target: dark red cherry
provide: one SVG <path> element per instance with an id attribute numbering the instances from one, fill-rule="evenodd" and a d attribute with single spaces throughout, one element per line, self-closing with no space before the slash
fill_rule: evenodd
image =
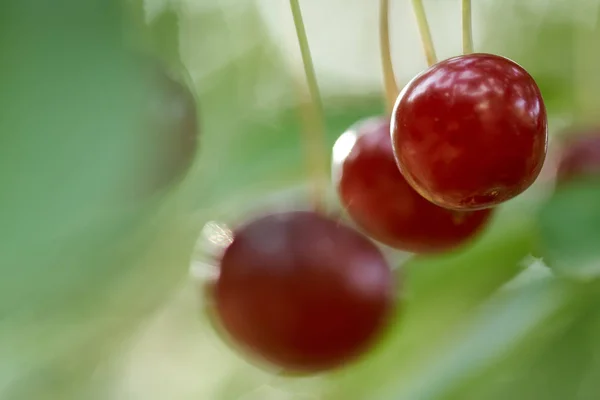
<path id="1" fill-rule="evenodd" d="M 408 83 L 398 97 L 391 120 L 393 146 L 398 165 L 409 183 L 423 196 L 442 207 L 460 210 L 474 210 L 495 206 L 520 194 L 534 182 L 543 165 L 547 148 L 547 114 L 540 91 L 533 78 L 521 66 L 506 58 L 489 54 L 469 54 L 448 59 L 432 66 Z"/>
<path id="2" fill-rule="evenodd" d="M 371 344 L 384 326 L 391 309 L 394 297 L 392 273 L 382 254 L 370 240 L 338 221 L 327 218 L 316 213 L 299 211 L 268 215 L 255 220 L 235 232 L 233 241 L 223 254 L 220 273 L 214 289 L 216 308 L 224 329 L 233 341 L 259 359 L 294 373 L 314 372 L 339 366 L 357 356 Z"/>
<path id="3" fill-rule="evenodd" d="M 449 210 L 435 205 L 418 194 L 407 182 L 399 171 L 394 158 L 390 136 L 390 124 L 388 119 L 382 117 L 363 120 L 350 128 L 335 142 L 333 155 L 334 177 L 342 204 L 354 222 L 373 238 L 387 245 L 404 251 L 421 253 L 444 251 L 460 245 L 476 234 L 489 220 L 491 210 L 468 211 L 464 212 Z"/>
<path id="4" fill-rule="evenodd" d="M 585 177 L 593 176 L 600 177 L 600 129 L 590 129 L 585 131 L 577 133 L 565 140 L 560 151 L 557 170 L 557 179 L 559 183 Z"/>

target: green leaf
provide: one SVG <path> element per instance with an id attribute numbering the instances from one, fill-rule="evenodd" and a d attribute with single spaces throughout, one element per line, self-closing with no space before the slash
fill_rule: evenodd
<path id="1" fill-rule="evenodd" d="M 127 28 L 120 3 L 112 0 L 58 0 L 53 2 L 11 1 L 0 3 L 0 133 L 0 312 L 0 371 L 10 370 L 10 380 L 0 382 L 0 397 L 8 399 L 53 399 L 88 398 L 78 391 L 89 384 L 85 382 L 117 345 L 176 287 L 181 276 L 185 276 L 188 251 L 193 242 L 172 227 L 172 214 L 166 198 L 141 199 L 132 205 L 126 193 L 136 176 L 135 161 L 154 150 L 139 115 L 144 115 L 145 98 L 154 95 L 124 39 Z M 156 249 L 151 259 L 144 257 L 150 249 Z M 172 247 L 179 250 L 174 257 Z"/>
<path id="2" fill-rule="evenodd" d="M 572 303 L 577 293 L 573 287 L 550 279 L 508 293 L 504 293 L 481 307 L 458 332 L 450 335 L 442 346 L 436 346 L 435 355 L 407 374 L 397 375 L 395 379 L 373 393 L 372 398 L 384 400 L 396 398 L 426 400 L 443 399 L 463 382 L 474 375 L 492 366 L 520 344 L 529 335 L 558 313 L 562 311 Z"/>
<path id="3" fill-rule="evenodd" d="M 569 303 L 558 312 L 538 326 L 508 352 L 497 358 L 491 368 L 482 368 L 472 372 L 470 379 L 463 379 L 459 388 L 443 398 L 455 400 L 500 400 L 508 398 L 518 400 L 528 400 L 534 398 L 553 400 L 573 399 L 580 400 L 593 400 L 600 389 L 599 382 L 594 377 L 598 374 L 600 366 L 598 359 L 600 343 L 597 339 L 599 331 L 600 314 L 597 309 L 598 301 L 598 288 L 571 286 Z"/>
<path id="4" fill-rule="evenodd" d="M 544 257 L 552 269 L 561 275 L 584 280 L 600 277 L 600 215 L 600 182 L 595 179 L 590 180 L 579 180 L 560 186 L 542 209 L 539 215 L 539 225 Z"/>
<path id="5" fill-rule="evenodd" d="M 456 335 L 461 323 L 468 318 L 473 309 L 523 269 L 522 261 L 530 252 L 535 242 L 535 233 L 531 209 L 509 207 L 499 214 L 490 228 L 479 240 L 451 254 L 432 257 L 417 257 L 407 262 L 405 274 L 399 274 L 406 284 L 399 290 L 405 294 L 391 328 L 382 342 L 358 363 L 340 372 L 333 377 L 331 398 L 365 399 L 379 388 L 386 387 L 405 375 L 409 375 L 425 360 L 435 358 L 439 349 L 445 345 L 448 336 Z M 362 380 L 356 380 L 355 376 L 361 376 Z"/>

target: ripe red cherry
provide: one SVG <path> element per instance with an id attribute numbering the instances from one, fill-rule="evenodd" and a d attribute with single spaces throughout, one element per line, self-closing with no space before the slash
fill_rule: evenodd
<path id="1" fill-rule="evenodd" d="M 474 210 L 495 206 L 518 195 L 532 184 L 542 168 L 547 148 L 547 114 L 540 91 L 534 80 L 521 66 L 506 58 L 489 54 L 469 54 L 448 59 L 432 66 L 408 83 L 398 97 L 391 120 L 393 146 L 398 165 L 409 183 L 423 196 L 442 207 L 460 210 Z"/>
<path id="2" fill-rule="evenodd" d="M 235 232 L 233 241 L 225 251 L 221 260 L 221 271 L 214 290 L 216 308 L 224 329 L 235 342 L 261 360 L 295 373 L 314 372 L 339 366 L 357 356 L 368 347 L 385 324 L 392 306 L 394 295 L 392 274 L 385 259 L 376 246 L 364 236 L 337 221 L 326 218 L 316 213 L 299 211 L 268 215 L 253 221 Z"/>
<path id="3" fill-rule="evenodd" d="M 401 250 L 420 253 L 444 251 L 460 245 L 477 233 L 489 219 L 492 210 L 467 211 L 463 212 L 445 209 L 431 203 L 416 192 L 407 182 L 399 171 L 394 158 L 390 136 L 390 124 L 388 119 L 382 117 L 363 120 L 350 128 L 335 142 L 333 155 L 334 177 L 342 204 L 350 216 L 368 235 L 385 244 Z"/>
<path id="4" fill-rule="evenodd" d="M 559 158 L 557 172 L 557 181 L 564 182 L 589 176 L 600 176 L 600 130 L 591 129 L 579 133 L 575 136 L 568 139 L 563 143 Z"/>

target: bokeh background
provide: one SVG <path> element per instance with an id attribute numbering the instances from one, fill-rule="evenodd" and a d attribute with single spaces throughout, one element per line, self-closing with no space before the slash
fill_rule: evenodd
<path id="1" fill-rule="evenodd" d="M 400 296 L 407 301 L 379 345 L 358 362 L 334 373 L 316 377 L 289 377 L 263 372 L 226 346 L 212 328 L 202 282 L 211 277 L 210 248 L 218 223 L 235 221 L 274 204 L 286 206 L 305 202 L 307 177 L 301 137 L 304 126 L 297 88 L 304 84 L 299 51 L 288 2 L 281 0 L 56 0 L 52 2 L 6 0 L 0 3 L 0 398 L 4 400 L 88 399 L 141 400 L 323 400 L 452 399 L 594 400 L 600 398 L 600 292 L 594 278 L 600 273 L 600 185 L 589 184 L 553 194 L 553 155 L 558 142 L 576 126 L 600 123 L 600 3 L 596 0 L 473 0 L 475 49 L 507 56 L 524 65 L 540 84 L 550 115 L 550 155 L 539 181 L 525 194 L 502 206 L 493 224 L 477 241 L 448 255 L 432 257 L 395 256 L 404 279 Z M 327 147 L 356 120 L 384 112 L 378 38 L 378 2 L 371 0 L 300 0 L 325 107 Z M 143 49 L 184 75 L 198 101 L 200 133 L 197 155 L 185 178 L 159 192 L 132 198 L 129 188 L 156 166 L 150 155 L 160 150 L 160 143 L 144 134 L 137 108 L 149 94 L 146 80 L 132 65 L 130 47 Z M 391 0 L 392 59 L 401 86 L 426 66 L 409 0 Z M 458 0 L 425 0 L 439 58 L 446 58 L 460 53 L 460 12 Z M 560 259 L 560 266 L 549 270 L 547 256 Z"/>

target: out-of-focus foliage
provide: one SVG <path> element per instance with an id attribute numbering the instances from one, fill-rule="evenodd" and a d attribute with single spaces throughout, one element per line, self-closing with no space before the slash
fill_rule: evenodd
<path id="1" fill-rule="evenodd" d="M 600 274 L 600 261 L 598 257 L 598 245 L 600 238 L 600 187 L 594 180 L 590 182 L 585 180 L 572 183 L 565 187 L 561 187 L 543 209 L 540 214 L 540 232 L 548 262 L 558 273 L 567 277 L 584 280 L 596 279 Z"/>
<path id="2" fill-rule="evenodd" d="M 126 44 L 127 23 L 123 17 L 123 6 L 117 1 L 80 1 L 61 0 L 55 2 L 9 1 L 0 3 L 0 142 L 0 361 L 0 396 L 4 399 L 59 399 L 80 398 L 91 377 L 121 339 L 122 332 L 127 332 L 168 295 L 177 281 L 185 272 L 185 261 L 179 275 L 168 271 L 176 266 L 173 260 L 187 260 L 186 249 L 174 257 L 170 254 L 171 238 L 176 232 L 166 215 L 171 213 L 164 197 L 131 200 L 130 190 L 137 180 L 138 161 L 154 150 L 140 121 L 146 96 L 154 96 L 144 75 L 135 68 L 137 60 Z M 148 251 L 152 246 L 158 250 L 148 260 Z"/>

